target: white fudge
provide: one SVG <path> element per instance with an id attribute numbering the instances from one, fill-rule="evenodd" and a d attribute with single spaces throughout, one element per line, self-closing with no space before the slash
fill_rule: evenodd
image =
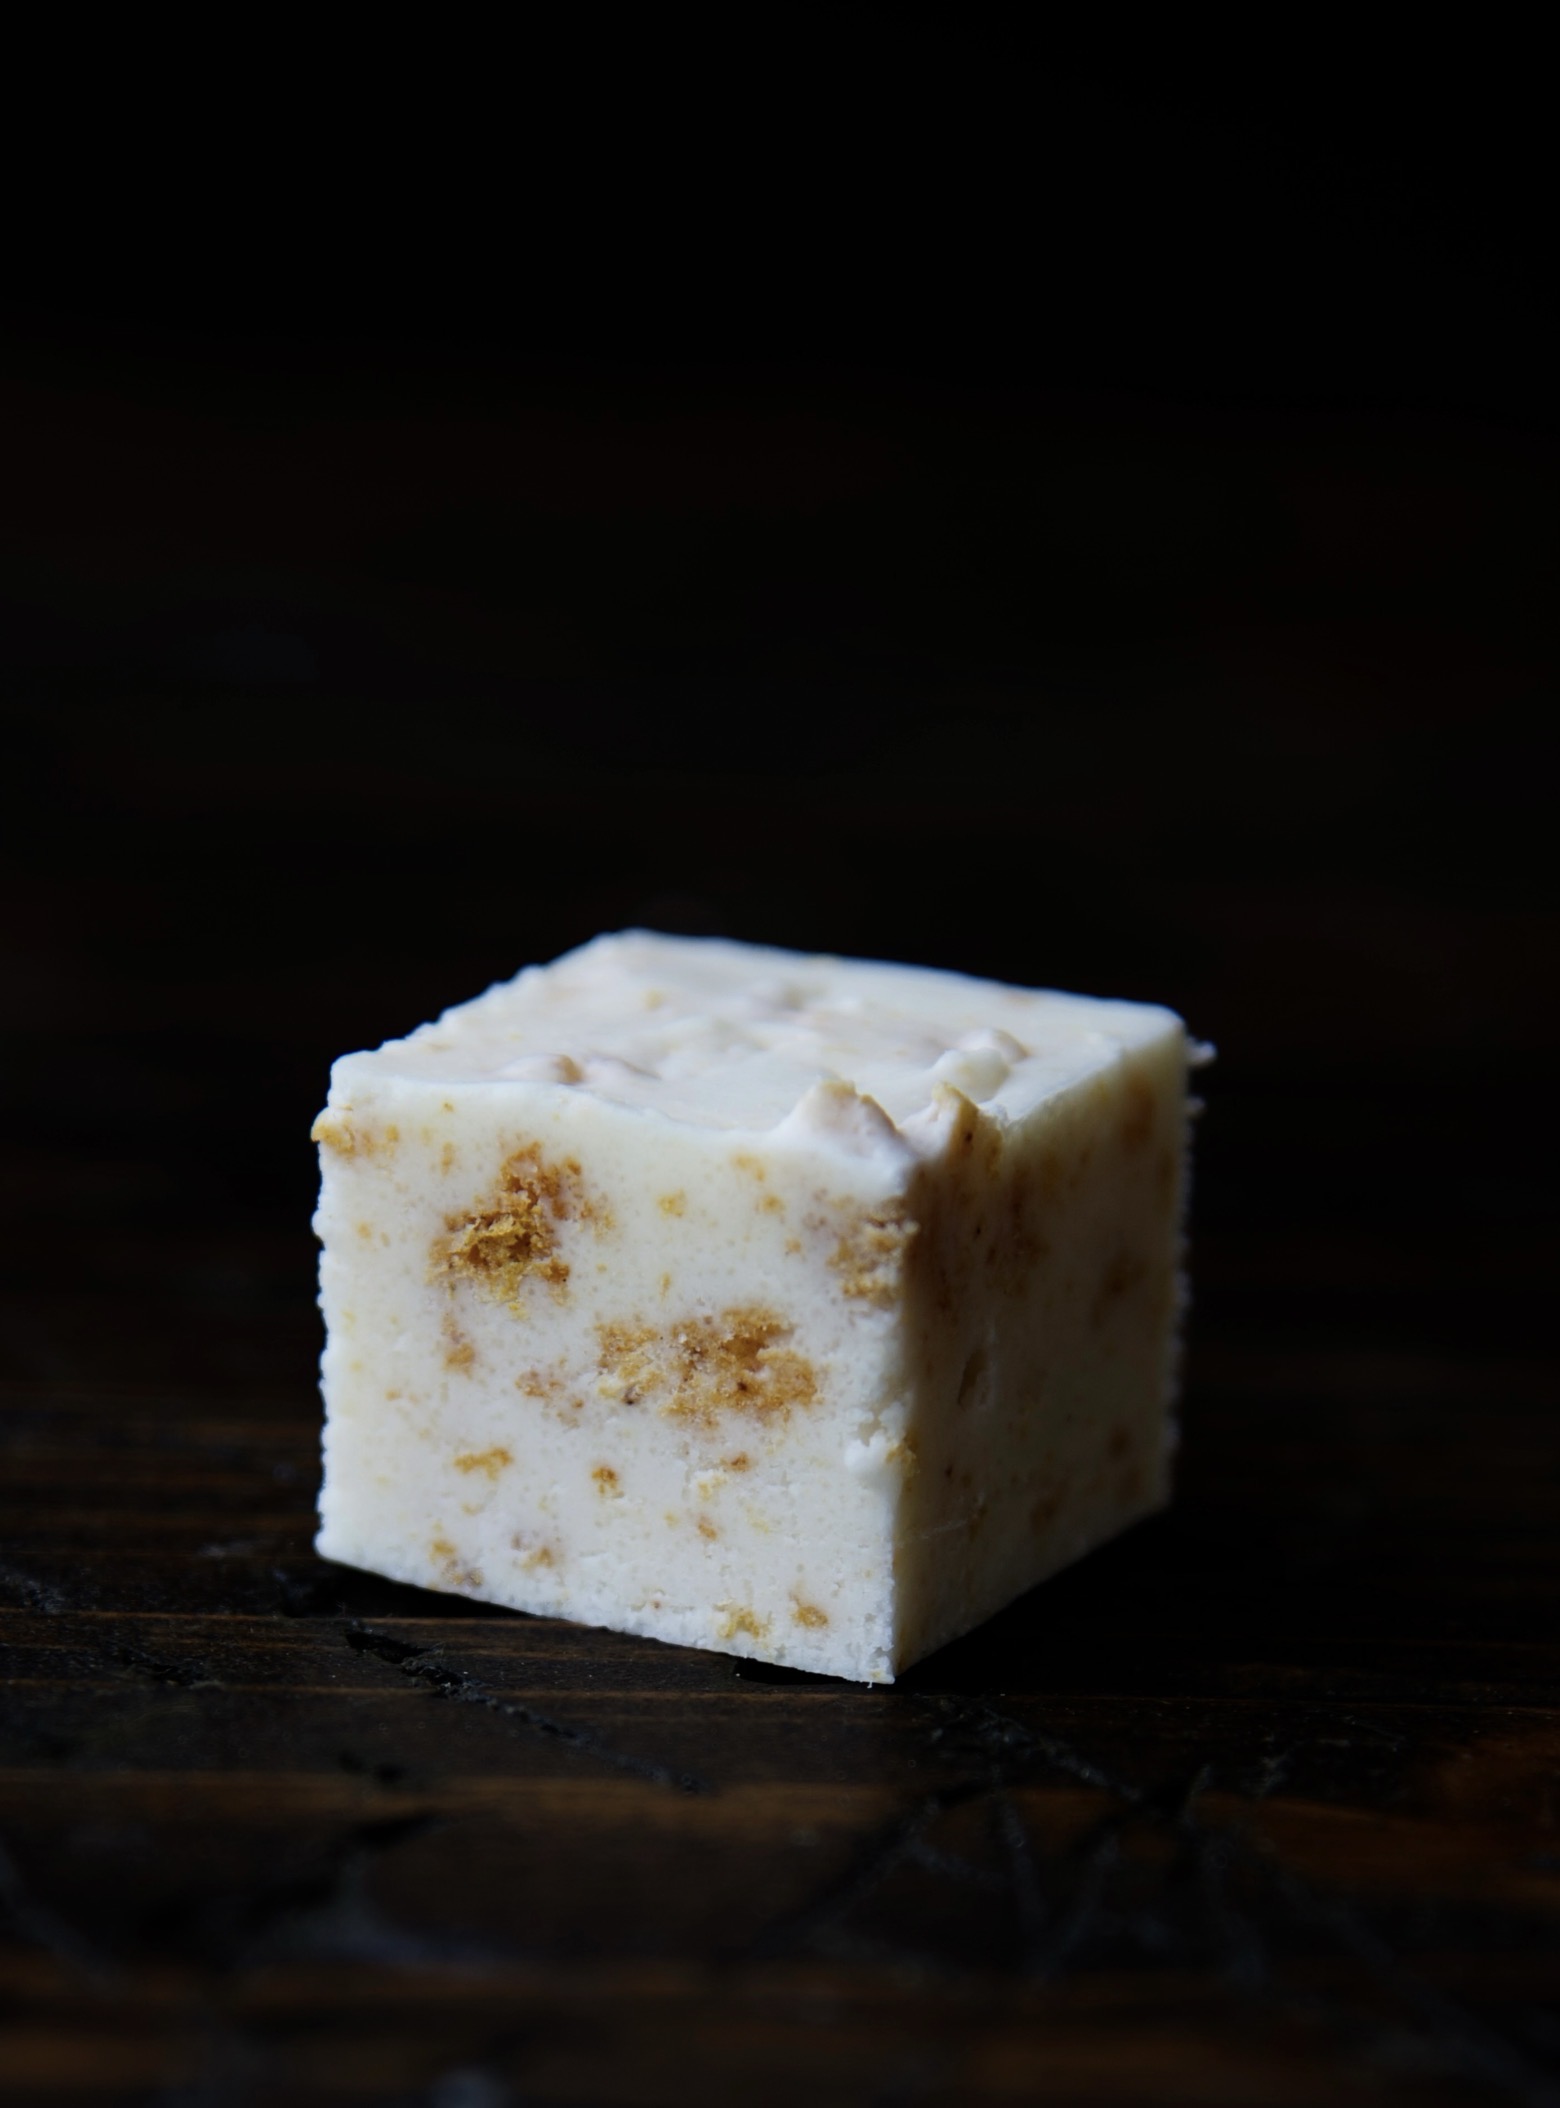
<path id="1" fill-rule="evenodd" d="M 400 1041 L 337 1061 L 319 1122 L 326 1427 L 320 1553 L 396 1579 L 541 1613 L 880 1683 L 1166 1501 L 1173 1428 L 1188 1050 L 1181 1022 L 1166 1009 L 1011 988 L 947 973 L 632 932 L 603 938 L 493 990 Z"/>

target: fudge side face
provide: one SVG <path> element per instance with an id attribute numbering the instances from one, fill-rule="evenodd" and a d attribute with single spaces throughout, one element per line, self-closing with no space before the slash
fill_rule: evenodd
<path id="1" fill-rule="evenodd" d="M 909 1404 L 890 1293 L 901 1265 L 897 1214 L 899 1195 L 868 1163 L 690 1135 L 582 1096 L 518 1088 L 453 1092 L 348 1081 L 349 1099 L 319 1124 L 327 1166 L 320 1215 L 328 1418 L 320 1551 L 346 1563 L 526 1609 L 871 1679 L 891 1672 L 896 1464 Z"/>
<path id="2" fill-rule="evenodd" d="M 326 1433 L 319 1550 L 394 1578 L 586 1622 L 880 1682 L 1166 1498 L 1184 1124 L 1184 1035 L 1170 1014 L 732 946 L 633 936 L 599 941 L 383 1049 L 338 1062 L 319 1123 Z"/>
<path id="3" fill-rule="evenodd" d="M 917 1465 L 902 1502 L 897 1550 L 896 1659 L 905 1667 L 1168 1501 L 1175 1438 L 1187 1117 L 1185 1039 L 1168 1032 L 1006 1127 L 966 1100 L 950 1110 L 945 1143 L 917 1180 L 910 1207 L 918 1228 L 904 1283 L 905 1324 L 916 1378 L 909 1437 Z"/>

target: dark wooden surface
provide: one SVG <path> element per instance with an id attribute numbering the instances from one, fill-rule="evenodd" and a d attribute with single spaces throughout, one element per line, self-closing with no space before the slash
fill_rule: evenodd
<path id="1" fill-rule="evenodd" d="M 0 2070 L 18 2102 L 505 2104 L 1560 2102 L 1560 1432 L 1553 1379 L 1554 891 L 1548 844 L 1555 486 L 1546 442 L 1469 422 L 1168 411 L 939 392 L 519 389 L 414 376 L 386 399 L 347 366 L 286 381 L 133 361 L 112 371 L 31 348 L 6 370 L 13 466 L 5 537 L 7 1170 L 0 1383 Z M 309 1127 L 332 1053 L 383 1037 L 596 929 L 641 919 L 1173 1001 L 1221 1050 L 1200 1145 L 1185 1446 L 1177 1505 L 883 1691 L 858 1689 L 426 1596 L 321 1564 L 310 1551 L 318 1436 Z"/>

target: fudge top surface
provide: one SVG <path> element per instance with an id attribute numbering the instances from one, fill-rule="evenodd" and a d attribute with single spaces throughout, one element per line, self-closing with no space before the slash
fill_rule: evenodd
<path id="1" fill-rule="evenodd" d="M 803 954 L 722 940 L 630 932 L 602 936 L 546 966 L 531 967 L 407 1036 L 335 1064 L 335 1090 L 396 1079 L 454 1087 L 516 1083 L 589 1094 L 612 1104 L 704 1129 L 767 1133 L 796 1118 L 824 1129 L 835 1123 L 841 1098 L 869 1098 L 897 1128 L 929 1112 L 945 1083 L 998 1117 L 1014 1121 L 1120 1055 L 1182 1031 L 1176 1014 L 1159 1006 L 1024 989 L 939 970 Z"/>

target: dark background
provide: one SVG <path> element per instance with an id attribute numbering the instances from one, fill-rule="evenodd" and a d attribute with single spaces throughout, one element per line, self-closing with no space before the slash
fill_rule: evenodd
<path id="1" fill-rule="evenodd" d="M 490 2108 L 514 2101 L 1560 2100 L 1560 1460 L 1552 1372 L 1556 478 L 1548 128 L 1528 53 L 1144 50 L 1097 66 L 925 18 L 846 9 L 817 46 L 667 39 L 525 48 L 514 65 L 268 49 L 200 68 L 175 125 L 116 88 L 115 59 L 20 167 L 0 335 L 6 1226 L 0 1319 L 7 1474 L 0 1568 L 0 2020 L 18 2099 L 364 2100 Z M 601 930 L 633 923 L 908 960 L 1173 1005 L 1221 1049 L 1199 1141 L 1186 1449 L 1179 1505 L 880 1694 L 477 1609 L 322 1567 L 309 1551 L 317 1436 L 309 1130 L 330 1062 Z"/>

